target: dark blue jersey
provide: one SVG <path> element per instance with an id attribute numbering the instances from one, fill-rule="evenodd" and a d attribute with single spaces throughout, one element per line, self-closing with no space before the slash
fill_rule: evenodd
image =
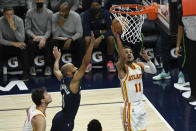
<path id="1" fill-rule="evenodd" d="M 62 100 L 62 110 L 64 113 L 66 119 L 69 120 L 74 121 L 76 115 L 80 104 L 81 95 L 80 94 L 80 89 L 79 92 L 77 94 L 73 94 L 70 89 L 70 83 L 72 79 L 72 77 L 64 77 L 61 81 L 60 90 L 61 88 Z"/>

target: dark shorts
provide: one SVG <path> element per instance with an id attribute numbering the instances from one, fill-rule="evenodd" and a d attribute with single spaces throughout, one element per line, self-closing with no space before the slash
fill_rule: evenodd
<path id="1" fill-rule="evenodd" d="M 52 121 L 52 124 L 51 131 L 72 131 L 74 127 L 74 122 L 66 119 L 66 118 L 63 112 L 61 111 L 57 113 L 54 117 Z"/>

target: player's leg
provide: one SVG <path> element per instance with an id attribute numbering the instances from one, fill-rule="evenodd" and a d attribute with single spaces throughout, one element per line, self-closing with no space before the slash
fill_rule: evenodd
<path id="1" fill-rule="evenodd" d="M 138 131 L 146 131 L 147 130 L 146 127 L 146 111 L 144 107 L 144 104 L 142 103 L 138 104 L 140 105 L 134 106 L 134 108 L 132 110 L 132 116 L 131 116 L 134 121 L 132 122 L 136 122 L 133 124 L 135 125 L 135 129 Z"/>
<path id="2" fill-rule="evenodd" d="M 121 110 L 121 117 L 123 125 L 124 131 L 131 131 L 129 130 L 133 131 L 137 131 L 135 127 L 135 123 L 136 123 L 134 119 L 132 118 L 135 118 L 131 115 L 134 115 L 131 113 L 133 113 L 131 109 L 131 104 L 127 103 L 125 103 L 123 108 Z"/>
<path id="3" fill-rule="evenodd" d="M 56 114 L 53 119 L 52 122 L 52 126 L 50 131 L 61 131 L 63 129 L 64 125 L 64 120 L 63 122 L 64 118 L 63 120 L 63 115 L 62 111 L 60 111 L 57 113 Z"/>

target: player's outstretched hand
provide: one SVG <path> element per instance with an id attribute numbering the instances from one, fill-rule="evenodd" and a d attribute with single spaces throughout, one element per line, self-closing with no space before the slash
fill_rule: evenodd
<path id="1" fill-rule="evenodd" d="M 53 54 L 56 60 L 58 60 L 56 59 L 60 60 L 61 54 L 60 48 L 59 50 L 55 45 L 53 48 Z"/>
<path id="2" fill-rule="evenodd" d="M 142 53 L 139 54 L 147 61 L 147 62 L 151 60 L 150 59 L 146 53 L 145 48 L 143 48 Z"/>

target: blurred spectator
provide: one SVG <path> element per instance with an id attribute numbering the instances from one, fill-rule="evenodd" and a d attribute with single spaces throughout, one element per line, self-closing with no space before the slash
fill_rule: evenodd
<path id="1" fill-rule="evenodd" d="M 178 30 L 176 48 L 176 52 L 177 56 L 181 56 L 182 55 L 180 52 L 180 46 L 183 36 L 183 32 L 185 37 L 185 42 L 187 61 L 187 67 L 188 75 L 190 82 L 191 94 L 189 98 L 188 99 L 189 102 L 195 102 L 196 100 L 196 83 L 194 75 L 196 74 L 196 69 L 195 71 L 196 63 L 196 58 L 195 60 L 196 54 L 196 15 L 196 9 L 194 8 L 190 8 L 193 1 L 188 0 L 188 1 L 183 0 L 179 0 L 179 14 Z"/>
<path id="2" fill-rule="evenodd" d="M 12 7 L 14 10 L 14 14 L 18 16 L 24 20 L 25 18 L 25 14 L 27 10 L 25 4 L 25 0 L 0 0 L 0 9 L 2 9 L 8 7 Z"/>
<path id="3" fill-rule="evenodd" d="M 77 11 L 79 14 L 89 9 L 91 5 L 92 0 L 79 0 L 79 7 Z"/>
<path id="4" fill-rule="evenodd" d="M 156 50 L 156 51 L 159 55 L 161 59 L 161 61 L 163 65 L 163 69 L 161 73 L 153 77 L 153 78 L 151 79 L 156 80 L 171 79 L 170 72 L 169 74 L 170 64 L 171 66 L 170 61 L 170 56 L 171 58 L 170 52 L 172 43 L 175 43 L 176 38 L 175 40 L 172 40 L 172 37 L 174 36 L 170 36 L 162 29 L 160 28 L 162 27 L 157 27 L 158 30 L 160 35 L 159 36 L 157 41 Z M 178 79 L 178 83 L 181 84 L 185 83 L 183 72 L 182 64 L 183 62 L 183 57 L 179 57 L 177 60 L 177 65 L 179 69 Z"/>
<path id="5" fill-rule="evenodd" d="M 71 10 L 76 11 L 78 9 L 79 5 L 79 0 L 50 0 L 50 3 L 52 11 L 57 12 L 58 12 L 61 4 L 65 2 L 67 2 L 68 3 Z"/>
<path id="6" fill-rule="evenodd" d="M 36 2 L 35 1 L 37 0 L 26 0 L 26 3 L 27 9 L 31 9 L 36 7 Z M 49 2 L 49 0 L 45 0 L 44 4 L 44 8 L 45 6 L 47 9 Z"/>
<path id="7" fill-rule="evenodd" d="M 62 50 L 60 51 L 66 50 L 70 50 L 72 55 L 74 65 L 78 68 L 81 64 L 84 53 L 85 48 L 84 47 L 84 41 L 82 37 L 83 32 L 82 27 L 81 19 L 79 14 L 71 10 L 70 9 L 69 4 L 66 2 L 64 2 L 60 7 L 60 11 L 54 14 L 52 18 L 52 29 L 53 39 L 54 39 L 52 43 Z"/>
<path id="8" fill-rule="evenodd" d="M 22 62 L 23 72 L 23 80 L 28 80 L 28 61 L 26 48 L 26 44 L 24 43 L 25 37 L 24 24 L 22 19 L 14 14 L 14 12 L 13 8 L 12 8 L 6 7 L 8 8 L 4 8 L 2 17 L 0 17 L 0 62 L 6 61 L 9 57 L 14 56 L 19 56 Z"/>
<path id="9" fill-rule="evenodd" d="M 86 49 L 87 49 L 90 43 L 90 32 L 93 31 L 95 35 L 96 40 L 95 41 L 95 48 L 99 47 L 101 45 L 102 50 L 104 59 L 103 57 L 105 64 L 107 61 L 107 68 L 109 72 L 115 72 L 116 70 L 113 63 L 114 59 L 114 41 L 113 36 L 111 30 L 111 25 L 112 21 L 110 17 L 110 13 L 107 10 L 101 9 L 101 0 L 92 0 L 91 7 L 90 9 L 84 12 L 84 14 L 82 14 L 82 20 L 84 35 L 85 39 Z M 92 68 L 92 66 L 90 63 L 87 68 L 86 72 L 90 72 Z"/>
<path id="10" fill-rule="evenodd" d="M 29 9 L 26 15 L 25 23 L 25 27 L 26 33 L 28 37 L 28 45 L 29 49 L 28 51 L 29 53 L 30 75 L 35 76 L 36 76 L 36 73 L 34 63 L 34 58 L 36 53 L 40 50 L 42 50 L 44 53 L 45 67 L 44 75 L 48 76 L 51 75 L 51 60 L 52 56 L 51 51 L 52 53 L 51 47 L 49 44 L 49 38 L 51 34 L 52 16 L 52 11 L 44 7 L 43 8 L 44 2 L 46 0 L 35 0 L 36 4 L 36 8 Z"/>
<path id="11" fill-rule="evenodd" d="M 92 120 L 88 123 L 87 130 L 88 131 L 102 131 L 102 127 L 100 122 L 98 120 L 94 119 Z"/>

